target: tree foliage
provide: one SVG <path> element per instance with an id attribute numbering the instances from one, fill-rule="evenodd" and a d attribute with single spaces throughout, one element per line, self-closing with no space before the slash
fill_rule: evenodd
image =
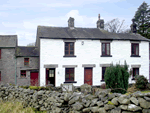
<path id="1" fill-rule="evenodd" d="M 27 44 L 27 46 L 33 47 L 34 45 L 35 47 L 35 42 Z"/>
<path id="2" fill-rule="evenodd" d="M 134 19 L 135 19 L 135 23 L 137 27 L 137 32 L 143 36 L 150 39 L 150 8 L 148 4 L 144 2 L 139 6 L 139 7 L 135 14 Z"/>
<path id="3" fill-rule="evenodd" d="M 125 20 L 120 21 L 117 17 L 116 19 L 114 19 L 110 21 L 107 22 L 104 27 L 106 28 L 103 28 L 109 32 L 118 33 L 122 33 L 129 32 L 131 31 L 126 29 L 127 27 L 128 26 L 124 26 L 124 22 Z"/>
<path id="4" fill-rule="evenodd" d="M 105 75 L 104 74 L 105 78 L 106 88 L 111 88 L 112 90 L 112 92 L 121 93 L 123 94 L 126 93 L 126 92 L 128 88 L 128 81 L 129 77 L 128 68 L 126 61 L 125 60 L 124 67 L 120 66 L 120 64 L 115 65 L 117 66 L 111 65 L 110 67 L 106 68 Z"/>

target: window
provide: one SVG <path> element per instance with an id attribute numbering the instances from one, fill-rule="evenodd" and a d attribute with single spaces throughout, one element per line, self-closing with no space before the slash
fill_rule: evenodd
<path id="1" fill-rule="evenodd" d="M 133 68 L 133 80 L 135 76 L 138 75 L 139 75 L 139 68 Z"/>
<path id="2" fill-rule="evenodd" d="M 131 55 L 139 56 L 139 44 L 137 43 L 132 43 L 131 46 Z"/>
<path id="3" fill-rule="evenodd" d="M 0 60 L 1 58 L 1 48 L 0 50 Z"/>
<path id="4" fill-rule="evenodd" d="M 49 77 L 54 77 L 54 69 L 50 69 L 49 72 Z"/>
<path id="5" fill-rule="evenodd" d="M 74 81 L 74 68 L 66 68 L 65 71 L 65 81 Z"/>
<path id="6" fill-rule="evenodd" d="M 106 68 L 107 67 L 102 67 L 102 80 L 100 81 L 104 81 L 104 76 Z"/>
<path id="7" fill-rule="evenodd" d="M 26 77 L 26 71 L 25 70 L 21 70 L 21 76 L 19 76 L 23 78 Z"/>
<path id="8" fill-rule="evenodd" d="M 74 56 L 74 42 L 65 42 L 65 55 L 68 56 Z"/>
<path id="9" fill-rule="evenodd" d="M 0 82 L 1 80 L 1 70 L 0 72 Z"/>
<path id="10" fill-rule="evenodd" d="M 109 56 L 110 54 L 110 43 L 102 43 L 102 55 L 104 55 Z"/>
<path id="11" fill-rule="evenodd" d="M 29 66 L 29 58 L 24 58 L 24 66 Z"/>

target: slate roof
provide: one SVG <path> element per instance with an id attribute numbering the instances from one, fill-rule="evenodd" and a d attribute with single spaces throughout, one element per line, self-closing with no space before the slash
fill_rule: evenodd
<path id="1" fill-rule="evenodd" d="M 138 34 L 130 33 L 111 33 L 101 29 L 97 28 L 81 28 L 73 27 L 75 28 L 63 27 L 54 27 L 42 26 L 38 26 L 37 31 L 37 38 L 51 38 L 58 39 L 56 38 L 61 39 L 89 39 L 98 40 L 102 39 L 107 40 L 107 39 L 116 40 L 131 40 L 146 41 L 150 41 L 150 40 Z"/>
<path id="2" fill-rule="evenodd" d="M 17 35 L 0 35 L 0 47 L 16 47 L 17 45 Z"/>
<path id="3" fill-rule="evenodd" d="M 16 47 L 16 56 L 19 57 L 23 57 L 21 56 L 28 57 L 35 57 L 39 56 L 39 52 L 37 47 L 28 47 L 24 46 L 26 47 L 20 47 L 22 46 L 18 47 L 20 46 Z"/>

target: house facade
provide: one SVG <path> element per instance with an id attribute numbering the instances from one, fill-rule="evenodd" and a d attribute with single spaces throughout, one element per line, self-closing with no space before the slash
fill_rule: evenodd
<path id="1" fill-rule="evenodd" d="M 16 47 L 16 52 L 17 66 L 16 68 L 17 72 L 16 70 L 17 80 L 17 85 L 21 86 L 24 85 L 39 85 L 38 80 L 39 77 L 38 76 L 39 64 L 38 66 L 39 61 L 38 48 L 36 47 L 26 47 L 18 46 L 20 47 Z"/>
<path id="2" fill-rule="evenodd" d="M 92 85 L 99 85 L 104 83 L 104 75 L 106 68 L 112 63 L 114 64 L 119 63 L 123 66 L 125 60 L 129 66 L 129 70 L 132 70 L 132 75 L 129 79 L 129 83 L 134 83 L 134 76 L 138 74 L 143 75 L 149 80 L 149 40 L 145 38 L 138 34 L 132 33 L 120 33 L 118 34 L 114 33 L 110 33 L 104 30 L 103 31 L 104 25 L 104 21 L 100 19 L 97 22 L 97 28 L 80 28 L 74 27 L 74 19 L 69 17 L 68 23 L 68 27 L 58 27 L 38 26 L 36 44 L 39 48 L 39 76 L 40 86 L 44 86 L 48 84 L 52 84 L 55 86 L 59 86 L 64 83 L 73 83 L 76 87 L 85 83 Z"/>

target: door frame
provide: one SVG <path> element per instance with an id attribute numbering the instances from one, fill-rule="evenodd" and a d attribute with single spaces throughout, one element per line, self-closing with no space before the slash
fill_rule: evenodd
<path id="1" fill-rule="evenodd" d="M 45 82 L 47 86 L 47 77 L 50 75 L 47 75 L 47 69 L 48 69 L 49 72 L 50 69 L 54 69 L 54 88 L 56 85 L 56 68 L 50 68 L 45 68 L 45 75 L 46 73 L 45 79 L 46 77 Z M 49 74 L 50 73 L 48 73 L 48 74 Z"/>
<path id="2" fill-rule="evenodd" d="M 91 78 L 92 76 L 92 83 L 91 87 L 93 84 L 93 67 L 84 67 L 84 85 L 85 83 L 85 69 L 91 69 L 92 73 Z"/>

